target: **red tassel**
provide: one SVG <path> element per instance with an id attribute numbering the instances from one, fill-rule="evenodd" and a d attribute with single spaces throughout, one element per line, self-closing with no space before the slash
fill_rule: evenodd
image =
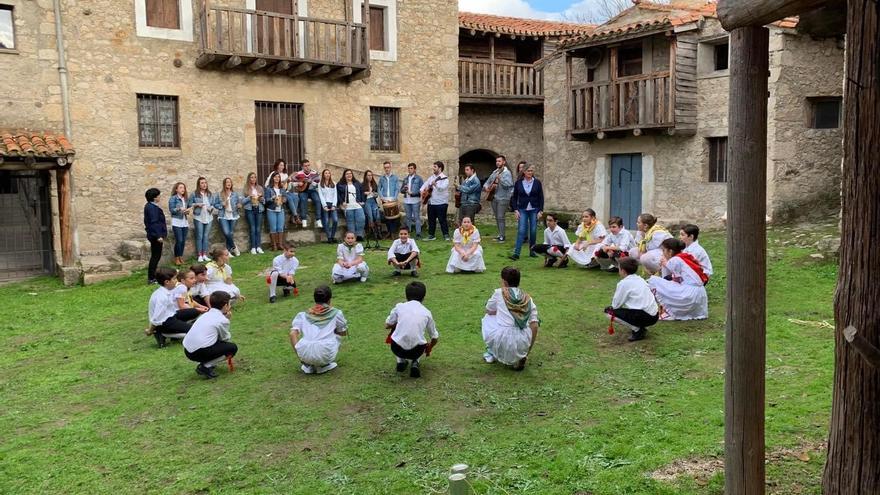
<path id="1" fill-rule="evenodd" d="M 228 367 L 230 372 L 234 372 L 234 368 L 233 357 L 232 355 L 228 355 L 226 356 Z"/>
<path id="2" fill-rule="evenodd" d="M 294 287 L 293 293 L 295 297 L 299 295 L 299 291 L 298 287 Z"/>
<path id="3" fill-rule="evenodd" d="M 267 284 L 271 284 L 271 275 L 267 275 L 266 278 L 266 282 Z"/>
<path id="4" fill-rule="evenodd" d="M 610 320 L 608 328 L 608 334 L 613 336 L 614 332 L 614 327 L 613 323 L 615 318 L 614 314 L 612 313 L 610 317 Z"/>

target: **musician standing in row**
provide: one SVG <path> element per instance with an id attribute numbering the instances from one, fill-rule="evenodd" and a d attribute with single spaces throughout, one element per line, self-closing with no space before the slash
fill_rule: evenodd
<path id="1" fill-rule="evenodd" d="M 437 221 L 439 221 L 444 240 L 449 241 L 449 235 L 447 217 L 449 194 L 449 179 L 444 173 L 444 164 L 440 161 L 436 161 L 433 165 L 433 175 L 426 180 L 421 189 L 423 201 L 427 196 L 428 214 L 428 222 L 429 236 L 427 240 L 436 240 L 435 234 Z"/>
<path id="2" fill-rule="evenodd" d="M 306 159 L 301 162 L 302 170 L 295 175 L 295 184 L 299 189 L 299 216 L 301 219 L 301 226 L 304 228 L 308 227 L 308 201 L 311 200 L 315 209 L 315 224 L 316 228 L 322 228 L 321 214 L 322 208 L 321 202 L 318 191 L 320 177 L 318 172 L 311 170 L 310 165 L 310 161 Z"/>
<path id="3" fill-rule="evenodd" d="M 460 185 L 459 190 L 461 194 L 461 206 L 458 212 L 458 218 L 459 224 L 464 217 L 474 219 L 480 208 L 480 203 L 481 185 L 479 179 L 471 163 L 464 166 L 465 178 L 464 182 Z"/>
<path id="4" fill-rule="evenodd" d="M 384 161 L 383 166 L 384 173 L 379 180 L 379 193 L 381 201 L 380 206 L 387 202 L 394 202 L 398 201 L 398 196 L 400 192 L 400 181 L 396 175 L 391 172 L 392 166 L 391 161 Z M 397 218 L 386 218 L 384 220 L 388 230 L 389 238 L 398 232 L 399 223 Z M 382 211 L 384 214 L 384 207 Z"/>
<path id="5" fill-rule="evenodd" d="M 410 232 L 415 232 L 416 240 L 421 240 L 421 232 L 422 224 L 420 212 L 421 203 L 420 192 L 422 186 L 424 182 L 422 178 L 416 174 L 417 167 L 415 163 L 410 163 L 407 165 L 408 175 L 404 178 L 401 193 L 404 195 L 405 219 Z"/>
<path id="6" fill-rule="evenodd" d="M 496 169 L 487 179 L 484 188 L 492 198 L 491 203 L 493 212 L 495 216 L 498 234 L 495 238 L 498 242 L 504 242 L 505 238 L 505 215 L 509 208 L 509 204 L 513 191 L 514 181 L 511 173 L 506 166 L 506 159 L 503 155 L 499 155 L 496 159 Z"/>

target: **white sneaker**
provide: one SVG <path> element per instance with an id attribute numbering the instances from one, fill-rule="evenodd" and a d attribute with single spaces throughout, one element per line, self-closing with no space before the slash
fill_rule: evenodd
<path id="1" fill-rule="evenodd" d="M 360 279 L 360 283 L 361 281 L 362 283 L 367 281 L 367 277 L 366 276 L 362 276 Z"/>
<path id="2" fill-rule="evenodd" d="M 318 367 L 317 366 L 316 371 L 318 374 L 322 374 L 334 369 L 338 366 L 336 362 L 332 362 L 322 367 Z"/>
<path id="3" fill-rule="evenodd" d="M 250 254 L 257 254 L 257 252 L 255 248 L 251 248 L 250 250 Z"/>
<path id="4" fill-rule="evenodd" d="M 494 363 L 496 359 L 493 354 L 492 355 L 489 351 L 485 352 L 483 356 L 486 363 Z"/>
<path id="5" fill-rule="evenodd" d="M 257 247 L 256 250 L 257 253 L 259 254 L 263 254 L 264 252 L 261 247 Z"/>
<path id="6" fill-rule="evenodd" d="M 308 221 L 306 220 L 302 220 L 301 225 L 304 229 L 305 228 L 308 226 Z"/>
<path id="7" fill-rule="evenodd" d="M 304 364 L 301 366 L 301 370 L 306 374 L 313 374 L 315 373 L 315 369 L 314 367 L 309 365 Z"/>
<path id="8" fill-rule="evenodd" d="M 234 258 L 235 256 L 234 252 L 228 250 L 228 253 L 230 258 Z"/>
<path id="9" fill-rule="evenodd" d="M 317 219 L 315 224 L 317 229 L 323 228 L 323 225 L 321 220 L 319 219 L 318 221 Z"/>
<path id="10" fill-rule="evenodd" d="M 233 249 L 235 256 L 240 256 L 241 254 L 240 250 L 236 247 L 233 248 Z"/>

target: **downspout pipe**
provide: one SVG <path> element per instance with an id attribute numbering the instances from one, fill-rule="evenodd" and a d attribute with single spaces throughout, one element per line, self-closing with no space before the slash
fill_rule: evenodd
<path id="1" fill-rule="evenodd" d="M 58 54 L 58 68 L 61 91 L 62 112 L 65 137 L 72 142 L 72 127 L 68 78 L 68 73 L 62 21 L 61 0 L 53 0 L 56 41 L 56 47 Z M 62 265 L 71 266 L 79 251 L 77 230 L 74 225 L 73 203 L 72 198 L 67 198 L 70 203 L 67 213 L 70 217 L 67 235 L 71 236 L 72 252 L 68 258 L 62 260 Z M 68 169 L 65 173 L 68 186 L 68 193 L 71 197 L 74 181 L 71 169 L 73 164 L 68 164 Z"/>

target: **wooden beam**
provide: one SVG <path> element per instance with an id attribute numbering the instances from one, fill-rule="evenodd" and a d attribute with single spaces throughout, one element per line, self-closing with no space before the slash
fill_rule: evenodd
<path id="1" fill-rule="evenodd" d="M 288 76 L 294 77 L 303 74 L 312 70 L 313 66 L 308 63 L 301 63 L 289 71 Z"/>
<path id="2" fill-rule="evenodd" d="M 336 79 L 349 76 L 352 74 L 353 70 L 351 67 L 341 67 L 327 74 L 327 79 Z"/>
<path id="3" fill-rule="evenodd" d="M 845 1 L 837 0 L 834 5 L 830 5 L 811 11 L 802 13 L 799 17 L 797 28 L 798 31 L 819 38 L 842 36 L 846 33 L 846 25 L 847 9 Z"/>
<path id="4" fill-rule="evenodd" d="M 216 58 L 216 54 L 207 53 L 203 53 L 195 60 L 195 66 L 198 68 L 204 68 L 211 64 Z"/>
<path id="5" fill-rule="evenodd" d="M 720 21 L 725 30 L 731 31 L 737 28 L 749 26 L 763 26 L 786 17 L 800 14 L 823 6 L 830 0 L 719 0 L 717 6 L 717 14 Z"/>
<path id="6" fill-rule="evenodd" d="M 364 69 L 354 72 L 348 79 L 349 82 L 353 82 L 358 80 L 365 79 L 370 77 L 371 73 L 370 69 Z"/>
<path id="7" fill-rule="evenodd" d="M 56 178 L 58 197 L 59 229 L 62 258 L 62 266 L 68 267 L 73 265 L 74 260 L 73 245 L 73 239 L 71 225 L 71 187 L 70 172 L 69 168 L 61 168 L 56 171 Z"/>
<path id="8" fill-rule="evenodd" d="M 241 57 L 237 56 L 238 55 L 233 55 L 228 59 L 224 62 L 223 67 L 225 69 L 232 69 L 238 66 L 242 63 Z"/>
<path id="9" fill-rule="evenodd" d="M 766 240 L 767 138 L 769 47 L 769 29 L 762 27 L 742 27 L 730 32 L 731 57 L 729 80 L 727 222 L 727 267 L 738 267 L 727 274 L 727 303 L 725 385 L 725 495 L 760 495 L 765 493 L 765 440 L 764 436 L 766 333 Z"/>
<path id="10" fill-rule="evenodd" d="M 291 61 L 280 61 L 271 68 L 269 70 L 270 73 L 281 73 L 286 72 L 290 69 L 291 65 Z"/>
<path id="11" fill-rule="evenodd" d="M 326 65 L 319 65 L 307 74 L 312 77 L 317 77 L 322 76 L 330 72 L 332 66 Z"/>
<path id="12" fill-rule="evenodd" d="M 246 67 L 247 72 L 253 72 L 258 71 L 264 68 L 268 63 L 266 59 L 262 58 L 258 58 Z"/>

